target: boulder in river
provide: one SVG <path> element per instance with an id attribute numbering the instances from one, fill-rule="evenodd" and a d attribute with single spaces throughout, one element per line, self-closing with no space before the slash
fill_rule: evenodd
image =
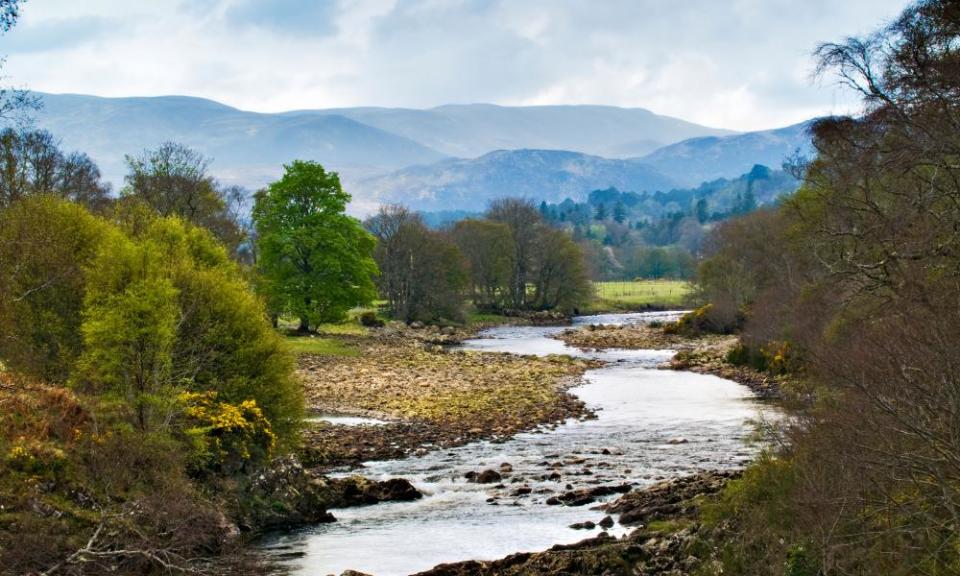
<path id="1" fill-rule="evenodd" d="M 581 522 L 570 525 L 569 528 L 577 530 L 591 530 L 596 528 L 596 524 L 591 521 L 584 521 L 586 522 Z"/>
<path id="2" fill-rule="evenodd" d="M 388 501 L 410 501 L 422 498 L 422 494 L 406 479 L 394 478 L 383 481 L 374 481 L 358 476 L 329 481 L 333 499 L 336 503 L 335 507 L 370 504 Z"/>
<path id="3" fill-rule="evenodd" d="M 498 482 L 503 478 L 500 473 L 492 469 L 488 469 L 478 473 L 467 473 L 467 479 L 471 482 L 482 484 L 490 484 Z"/>

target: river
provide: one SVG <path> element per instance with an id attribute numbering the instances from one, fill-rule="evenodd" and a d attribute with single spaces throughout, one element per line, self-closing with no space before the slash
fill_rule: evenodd
<path id="1" fill-rule="evenodd" d="M 426 496 L 419 501 L 332 510 L 338 521 L 271 537 L 263 546 L 270 555 L 281 560 L 293 574 L 307 576 L 339 574 L 347 568 L 379 576 L 406 575 L 443 563 L 471 559 L 495 559 L 515 552 L 542 550 L 559 543 L 572 543 L 601 531 L 569 529 L 571 523 L 601 520 L 603 512 L 586 507 L 547 506 L 546 499 L 569 489 L 628 482 L 639 486 L 700 470 L 742 467 L 756 450 L 746 442 L 752 430 L 750 423 L 764 409 L 744 386 L 717 377 L 656 369 L 657 365 L 673 356 L 671 351 L 653 350 L 581 351 L 550 337 L 559 327 L 501 327 L 490 329 L 462 344 L 463 349 L 520 354 L 567 354 L 604 360 L 607 364 L 584 374 L 584 384 L 570 390 L 598 414 L 596 420 L 571 420 L 555 428 L 520 434 L 503 443 L 481 442 L 400 460 L 366 463 L 358 473 L 376 479 L 406 477 Z M 578 317 L 574 324 L 621 324 L 675 318 L 677 313 L 661 312 Z M 467 482 L 465 473 L 500 468 L 505 463 L 513 468 L 500 487 Z M 627 531 L 618 525 L 607 531 L 616 536 Z M 529 494 L 516 495 L 520 486 L 531 488 Z"/>

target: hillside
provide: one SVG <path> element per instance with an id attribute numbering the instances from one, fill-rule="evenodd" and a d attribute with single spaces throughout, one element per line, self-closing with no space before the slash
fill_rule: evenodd
<path id="1" fill-rule="evenodd" d="M 357 184 L 357 190 L 363 197 L 386 203 L 403 203 L 415 209 L 429 211 L 455 209 L 464 210 L 483 210 L 491 199 L 507 196 L 517 196 L 556 202 L 567 198 L 582 199 L 591 190 L 610 186 L 639 191 L 651 191 L 674 188 L 677 183 L 637 159 L 616 160 L 567 151 L 525 150 L 491 152 L 474 160 L 449 160 L 430 165 L 405 168 L 390 174 L 365 180 Z"/>
<path id="2" fill-rule="evenodd" d="M 782 128 L 725 136 L 715 136 L 694 138 L 658 149 L 642 158 L 644 162 L 685 185 L 692 186 L 719 178 L 734 178 L 750 170 L 753 165 L 758 164 L 779 168 L 785 160 L 798 152 L 808 157 L 813 154 L 808 131 L 810 121 Z"/>
<path id="3" fill-rule="evenodd" d="M 136 154 L 167 140 L 182 142 L 213 158 L 211 172 L 224 182 L 256 189 L 280 175 L 283 164 L 295 159 L 315 160 L 341 173 L 347 189 L 354 195 L 354 211 L 367 213 L 382 201 L 406 203 L 423 210 L 479 210 L 493 197 L 517 195 L 556 202 L 568 197 L 579 201 L 591 190 L 613 187 L 641 192 L 693 186 L 719 178 L 735 178 L 757 163 L 777 167 L 796 150 L 810 150 L 804 124 L 775 130 L 738 134 L 717 130 L 635 108 L 628 109 L 606 106 L 550 106 L 510 107 L 480 104 L 442 106 L 425 110 L 393 108 L 353 108 L 295 111 L 271 114 L 247 112 L 206 99 L 178 96 L 139 98 L 104 98 L 91 96 L 42 94 L 43 108 L 37 115 L 37 124 L 61 139 L 64 149 L 86 151 L 100 166 L 105 178 L 118 188 L 126 171 L 123 155 Z"/>
<path id="4" fill-rule="evenodd" d="M 509 107 L 487 104 L 447 105 L 425 110 L 370 108 L 337 109 L 315 113 L 338 114 L 410 139 L 450 156 L 462 158 L 475 158 L 494 150 L 535 149 L 569 150 L 594 155 L 615 158 L 637 157 L 664 146 L 694 137 L 731 135 L 732 131 L 709 128 L 675 118 L 655 114 L 645 109 L 584 105 Z"/>
<path id="5" fill-rule="evenodd" d="M 336 114 L 293 113 L 289 114 L 262 114 L 242 111 L 205 99 L 178 96 L 141 98 L 102 98 L 89 96 L 42 94 L 43 108 L 37 115 L 38 126 L 49 130 L 62 140 L 65 148 L 85 151 L 98 162 L 107 180 L 119 184 L 125 172 L 124 155 L 137 153 L 167 140 L 175 140 L 196 148 L 214 159 L 212 170 L 220 179 L 254 188 L 281 174 L 283 163 L 296 159 L 313 159 L 349 174 L 361 174 L 440 160 L 444 155 L 411 140 Z"/>

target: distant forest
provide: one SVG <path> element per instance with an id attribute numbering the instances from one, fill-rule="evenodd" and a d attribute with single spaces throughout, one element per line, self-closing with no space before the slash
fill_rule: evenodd
<path id="1" fill-rule="evenodd" d="M 664 278 L 690 279 L 695 275 L 698 258 L 708 233 L 718 222 L 752 212 L 760 207 L 774 205 L 783 197 L 795 192 L 800 181 L 788 171 L 773 169 L 757 164 L 750 171 L 734 179 L 719 178 L 692 188 L 640 193 L 609 188 L 590 192 L 585 201 L 577 202 L 569 198 L 559 203 L 540 202 L 539 210 L 544 220 L 555 227 L 569 232 L 585 251 L 593 280 L 659 279 Z M 480 217 L 478 213 L 455 210 L 423 213 L 423 221 L 432 228 L 445 228 L 461 220 Z"/>

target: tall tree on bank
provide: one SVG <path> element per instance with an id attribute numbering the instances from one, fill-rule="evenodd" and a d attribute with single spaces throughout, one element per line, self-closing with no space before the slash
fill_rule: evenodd
<path id="1" fill-rule="evenodd" d="M 427 228 L 419 214 L 413 213 L 401 206 L 384 206 L 377 214 L 366 221 L 365 226 L 378 240 L 375 256 L 381 272 L 379 281 L 381 294 L 387 299 L 393 316 L 404 321 L 441 322 L 463 320 L 463 292 L 468 282 L 466 263 L 458 248 L 442 234 Z"/>
<path id="2" fill-rule="evenodd" d="M 457 223 L 452 230 L 452 238 L 468 262 L 471 282 L 471 298 L 475 307 L 480 310 L 497 310 L 503 308 L 507 294 L 503 288 L 509 286 L 514 265 L 513 261 L 515 248 L 511 231 L 506 224 L 485 220 L 466 219 Z"/>
<path id="3" fill-rule="evenodd" d="M 517 309 L 526 308 L 529 300 L 527 289 L 532 273 L 532 259 L 539 232 L 543 225 L 543 220 L 533 201 L 517 198 L 505 198 L 492 201 L 486 215 L 488 219 L 505 224 L 510 228 L 514 242 L 513 269 L 508 290 L 511 305 Z"/>
<path id="4" fill-rule="evenodd" d="M 253 220 L 257 236 L 258 267 L 262 276 L 262 289 L 274 314 L 285 313 L 296 315 L 300 320 L 299 329 L 305 331 L 319 323 L 341 320 L 349 308 L 371 304 L 376 295 L 374 280 L 378 272 L 373 256 L 376 241 L 357 220 L 344 214 L 350 197 L 342 188 L 338 175 L 327 171 L 318 163 L 298 160 L 286 166 L 283 178 L 257 193 L 253 211 Z"/>

